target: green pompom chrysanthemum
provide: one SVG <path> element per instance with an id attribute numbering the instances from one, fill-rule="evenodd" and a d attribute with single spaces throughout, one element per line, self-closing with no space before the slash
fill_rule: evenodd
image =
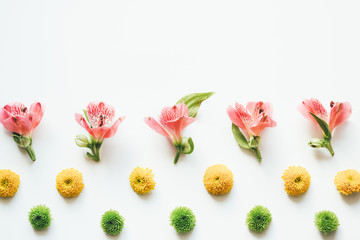
<path id="1" fill-rule="evenodd" d="M 31 224 L 35 230 L 43 230 L 50 226 L 52 218 L 51 219 L 50 209 L 44 205 L 37 205 L 30 210 L 29 215 L 29 220 Z"/>
<path id="2" fill-rule="evenodd" d="M 110 235 L 118 235 L 122 230 L 124 226 L 124 219 L 117 211 L 113 210 L 110 210 L 106 212 L 102 215 L 101 224 L 101 226 L 104 232 Z"/>
<path id="3" fill-rule="evenodd" d="M 315 214 L 315 221 L 314 219 L 315 225 L 319 231 L 322 231 L 325 235 L 333 231 L 337 230 L 337 229 L 339 225 L 339 221 L 335 213 L 334 213 L 330 211 L 324 210 Z"/>
<path id="4" fill-rule="evenodd" d="M 251 209 L 247 215 L 246 222 L 248 226 L 248 228 L 259 233 L 265 230 L 269 225 L 272 220 L 272 216 L 268 208 L 258 205 Z"/>
<path id="5" fill-rule="evenodd" d="M 192 211 L 192 210 L 186 207 L 176 207 L 172 212 L 170 216 L 170 225 L 174 226 L 175 230 L 179 233 L 185 233 L 191 231 L 195 226 L 196 221 L 195 216 Z"/>

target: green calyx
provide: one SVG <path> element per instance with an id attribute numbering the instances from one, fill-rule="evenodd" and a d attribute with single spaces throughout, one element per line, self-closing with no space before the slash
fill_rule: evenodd
<path id="1" fill-rule="evenodd" d="M 331 232 L 337 230 L 337 229 L 339 225 L 339 221 L 335 213 L 334 213 L 330 211 L 324 210 L 315 214 L 314 222 L 319 231 L 323 232 L 326 235 Z"/>
<path id="2" fill-rule="evenodd" d="M 122 230 L 124 226 L 124 222 L 125 220 L 117 211 L 113 210 L 109 210 L 102 215 L 101 223 L 101 227 L 105 233 L 106 233 L 113 236 L 118 235 Z"/>
<path id="3" fill-rule="evenodd" d="M 196 219 L 195 216 L 190 208 L 184 207 L 177 207 L 171 212 L 170 217 L 170 225 L 174 226 L 175 230 L 179 233 L 185 233 L 190 231 L 194 228 L 196 223 Z"/>
<path id="4" fill-rule="evenodd" d="M 29 221 L 35 230 L 43 230 L 49 227 L 51 223 L 52 217 L 51 219 L 50 209 L 44 205 L 37 205 L 30 210 L 29 215 Z"/>
<path id="5" fill-rule="evenodd" d="M 13 135 L 13 139 L 19 147 L 20 147 L 26 150 L 30 157 L 32 161 L 35 161 L 36 159 L 35 153 L 32 147 L 32 140 L 31 136 L 27 137 L 14 132 Z"/>
<path id="6" fill-rule="evenodd" d="M 103 141 L 100 140 L 100 141 L 95 140 L 90 134 L 90 136 L 89 140 L 86 136 L 82 135 L 77 135 L 75 139 L 75 143 L 80 147 L 85 147 L 90 149 L 91 151 L 91 153 L 87 152 L 86 155 L 93 160 L 97 162 L 101 161 L 100 160 L 100 148 L 102 144 Z"/>
<path id="7" fill-rule="evenodd" d="M 232 131 L 237 143 L 241 148 L 248 149 L 254 152 L 259 162 L 261 162 L 262 158 L 261 154 L 258 147 L 261 139 L 260 136 L 250 136 L 249 142 L 240 130 L 236 125 L 232 124 Z"/>
<path id="8" fill-rule="evenodd" d="M 315 138 L 311 140 L 308 144 L 313 148 L 327 148 L 333 157 L 334 155 L 334 151 L 331 145 L 331 140 L 332 136 L 328 125 L 325 121 L 318 117 L 314 114 L 310 112 L 309 112 L 311 115 L 316 121 L 322 130 L 323 134 L 323 139 L 319 139 Z"/>
<path id="9" fill-rule="evenodd" d="M 181 140 L 181 142 L 177 142 L 174 144 L 176 148 L 177 152 L 174 160 L 174 164 L 176 164 L 177 163 L 179 158 L 181 154 L 190 154 L 193 152 L 194 148 L 194 146 L 192 138 L 183 137 Z"/>
<path id="10" fill-rule="evenodd" d="M 246 223 L 249 229 L 259 233 L 264 231 L 268 227 L 272 220 L 272 216 L 268 208 L 258 205 L 251 209 L 248 213 L 246 219 Z"/>

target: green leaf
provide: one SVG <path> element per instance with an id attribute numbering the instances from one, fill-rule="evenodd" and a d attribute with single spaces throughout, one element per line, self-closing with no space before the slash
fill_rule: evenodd
<path id="1" fill-rule="evenodd" d="M 84 109 L 83 110 L 84 114 L 86 119 L 88 123 L 90 123 L 88 117 L 87 111 Z M 92 128 L 92 126 L 89 127 Z"/>
<path id="2" fill-rule="evenodd" d="M 192 118 L 196 117 L 198 111 L 202 102 L 212 96 L 216 92 L 208 92 L 204 93 L 195 93 L 187 95 L 180 99 L 176 104 L 182 103 L 182 102 L 186 105 L 187 105 L 189 112 L 189 117 L 193 117 Z"/>
<path id="3" fill-rule="evenodd" d="M 311 115 L 316 121 L 319 125 L 323 132 L 324 138 L 325 140 L 329 141 L 331 138 L 331 133 L 328 125 L 325 121 L 318 117 L 314 114 L 310 112 L 309 112 Z"/>
<path id="4" fill-rule="evenodd" d="M 235 138 L 239 146 L 246 149 L 251 149 L 251 147 L 250 147 L 248 142 L 245 137 L 240 130 L 236 125 L 232 124 L 232 131 Z"/>

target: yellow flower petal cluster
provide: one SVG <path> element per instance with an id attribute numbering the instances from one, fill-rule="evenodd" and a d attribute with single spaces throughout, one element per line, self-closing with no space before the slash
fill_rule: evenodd
<path id="1" fill-rule="evenodd" d="M 304 168 L 300 166 L 290 166 L 289 168 L 285 170 L 282 176 L 283 182 L 284 180 L 285 191 L 290 195 L 299 195 L 307 191 L 310 185 L 311 176 L 310 175 L 305 168 Z"/>
<path id="2" fill-rule="evenodd" d="M 130 184 L 133 190 L 139 194 L 144 194 L 149 192 L 155 188 L 154 174 L 152 173 L 152 169 L 147 168 L 143 168 L 137 167 L 132 172 L 129 177 Z"/>
<path id="3" fill-rule="evenodd" d="M 65 169 L 63 170 L 57 175 L 56 180 L 56 187 L 58 191 L 62 196 L 67 197 L 74 197 L 78 196 L 81 192 L 83 190 L 84 186 L 82 175 L 82 173 L 75 169 L 71 168 L 69 169 Z"/>
<path id="4" fill-rule="evenodd" d="M 343 194 L 347 195 L 352 193 L 355 192 L 359 192 L 360 190 L 360 173 L 357 171 L 353 169 L 350 169 L 340 172 L 339 171 L 335 177 L 334 182 L 338 191 Z"/>
<path id="5" fill-rule="evenodd" d="M 20 183 L 20 176 L 10 170 L 8 170 L 2 169 L 4 170 L 0 170 L 0 197 L 10 197 L 14 195 L 17 191 Z"/>
<path id="6" fill-rule="evenodd" d="M 232 189 L 234 180 L 233 179 L 233 173 L 227 167 L 227 166 L 221 164 L 217 164 L 217 165 L 210 166 L 206 171 L 204 175 L 203 182 L 208 192 L 215 195 L 219 195 L 227 193 Z"/>

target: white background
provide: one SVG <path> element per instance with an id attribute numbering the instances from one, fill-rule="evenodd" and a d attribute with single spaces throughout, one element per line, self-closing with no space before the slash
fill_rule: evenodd
<path id="1" fill-rule="evenodd" d="M 90 0 L 0 0 L 0 105 L 18 101 L 28 104 L 40 100 L 46 107 L 45 116 L 33 135 L 33 144 L 38 161 L 32 162 L 24 151 L 18 149 L 10 134 L 0 127 L 0 169 L 10 169 L 20 175 L 21 184 L 14 198 L 0 199 L 0 223 L 1 239 L 131 239 L 339 239 L 343 240 L 360 238 L 359 227 L 360 195 L 341 196 L 332 182 L 337 172 L 352 168 L 359 170 L 360 97 L 357 82 L 360 76 L 360 1 L 306 0 L 302 1 L 282 0 L 220 0 L 133 0 L 129 1 L 111 0 L 96 1 Z M 177 166 L 173 164 L 174 148 L 167 140 L 144 124 L 143 117 L 159 115 L 162 108 L 173 104 L 181 97 L 189 93 L 215 91 L 215 95 L 201 105 L 197 120 L 184 131 L 184 136 L 192 136 L 196 151 L 179 159 Z M 279 126 L 263 131 L 261 146 L 263 161 L 260 165 L 253 154 L 238 148 L 231 131 L 231 123 L 226 113 L 227 105 L 256 100 L 270 101 L 274 108 L 274 119 Z M 87 133 L 74 121 L 74 112 L 81 112 L 88 102 L 100 100 L 114 105 L 118 116 L 127 115 L 115 136 L 105 140 L 101 150 L 101 162 L 97 163 L 85 157 L 86 150 L 75 146 L 74 135 Z M 353 114 L 347 122 L 336 129 L 333 140 L 335 156 L 331 158 L 326 149 L 314 150 L 306 145 L 310 137 L 321 137 L 321 132 L 298 112 L 296 108 L 303 98 L 316 97 L 328 107 L 330 101 L 349 101 L 353 107 Z M 201 182 L 206 168 L 219 163 L 227 165 L 234 174 L 234 187 L 229 194 L 219 197 L 209 195 Z M 311 176 L 311 185 L 307 193 L 299 197 L 289 197 L 284 190 L 281 174 L 291 165 L 300 165 L 308 169 Z M 64 199 L 55 189 L 55 177 L 62 169 L 74 167 L 83 173 L 85 188 L 78 198 Z M 153 168 L 157 185 L 150 195 L 140 196 L 131 190 L 128 179 L 131 172 L 137 166 Z M 174 207 L 189 206 L 196 213 L 197 223 L 193 232 L 179 236 L 169 224 L 169 215 Z M 273 220 L 268 230 L 261 234 L 250 232 L 245 224 L 246 213 L 256 204 L 266 205 L 273 213 Z M 34 231 L 28 221 L 27 214 L 31 207 L 41 203 L 51 207 L 53 222 L 49 229 L 42 232 Z M 118 210 L 125 218 L 125 228 L 118 237 L 110 237 L 103 233 L 100 224 L 101 215 L 110 208 Z M 332 210 L 338 215 L 341 225 L 336 233 L 324 236 L 313 226 L 314 213 L 325 209 Z"/>

